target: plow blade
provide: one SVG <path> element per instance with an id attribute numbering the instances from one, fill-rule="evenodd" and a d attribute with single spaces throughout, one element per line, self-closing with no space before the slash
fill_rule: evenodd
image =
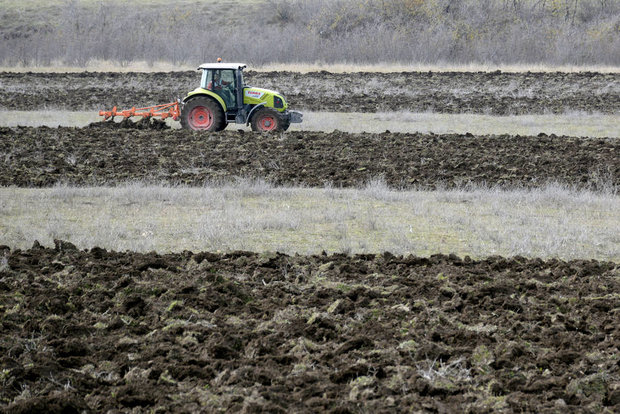
<path id="1" fill-rule="evenodd" d="M 110 111 L 99 111 L 99 115 L 104 117 L 104 120 L 118 116 L 122 116 L 125 118 L 129 118 L 135 116 L 141 116 L 144 118 L 157 117 L 162 119 L 171 118 L 175 121 L 179 119 L 180 115 L 179 102 L 174 102 L 172 103 L 164 104 L 147 107 L 139 108 L 134 107 L 128 110 L 117 110 L 116 106 Z"/>

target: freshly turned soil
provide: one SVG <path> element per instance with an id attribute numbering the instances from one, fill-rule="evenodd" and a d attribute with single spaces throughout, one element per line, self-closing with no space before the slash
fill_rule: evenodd
<path id="1" fill-rule="evenodd" d="M 2 246 L 7 261 L 0 269 L 0 364 L 2 375 L 0 407 L 4 412 L 101 412 L 134 409 L 162 412 L 313 412 L 356 413 L 362 408 L 374 412 L 393 412 L 411 408 L 431 412 L 531 412 L 620 410 L 620 368 L 617 344 L 620 281 L 616 263 L 589 261 L 569 261 L 492 257 L 479 261 L 440 254 L 425 258 L 389 254 L 294 256 L 240 252 L 222 254 L 185 252 L 166 255 L 110 252 L 100 248 L 79 251 L 70 243 L 57 240 L 55 248 L 43 248 L 36 242 L 32 249 L 9 251 Z"/>
<path id="2" fill-rule="evenodd" d="M 596 139 L 549 136 L 494 136 L 415 134 L 392 133 L 366 134 L 307 132 L 290 132 L 273 136 L 249 132 L 227 131 L 213 134 L 179 130 L 160 130 L 161 124 L 142 124 L 143 129 L 136 128 L 141 122 L 128 124 L 126 129 L 121 123 L 97 123 L 85 128 L 63 128 L 32 127 L 0 128 L 0 184 L 33 187 L 51 186 L 59 182 L 80 185 L 114 184 L 134 180 L 202 185 L 212 180 L 232 180 L 235 176 L 263 178 L 274 184 L 349 187 L 363 185 L 371 179 L 382 176 L 393 187 L 433 189 L 439 187 L 450 188 L 472 183 L 488 185 L 533 187 L 552 181 L 587 188 L 620 184 L 620 142 L 616 139 Z"/>
<path id="3" fill-rule="evenodd" d="M 591 260 L 571 261 L 492 257 L 481 260 L 440 255 L 424 258 L 389 254 L 292 256 L 253 252 L 149 254 L 112 252 L 99 247 L 81 251 L 68 241 L 56 240 L 52 249 L 35 242 L 31 250 L 11 250 L 0 237 L 0 413 L 149 412 L 439 412 L 620 412 L 620 365 L 617 346 L 620 335 L 620 272 L 618 264 Z M 431 189 L 460 187 L 469 183 L 505 187 L 536 187 L 552 181 L 592 190 L 620 185 L 620 144 L 617 138 L 602 139 L 548 136 L 397 134 L 365 134 L 305 132 L 265 135 L 232 130 L 213 134 L 167 129 L 163 122 L 125 121 L 121 123 L 97 122 L 85 128 L 0 128 L 0 186 L 47 187 L 60 182 L 72 185 L 111 185 L 132 181 L 197 185 L 243 177 L 264 179 L 276 185 L 354 187 L 380 176 L 393 187 Z M 281 91 L 293 109 L 360 112 L 393 111 L 508 114 L 593 112 L 617 114 L 620 109 L 619 74 L 579 73 L 333 73 L 248 72 L 247 83 Z M 198 85 L 199 73 L 96 73 L 62 74 L 0 73 L 0 110 L 92 110 L 170 103 Z"/>
<path id="4" fill-rule="evenodd" d="M 314 72 L 305 74 L 289 72 L 259 72 L 247 71 L 245 78 L 247 84 L 279 91 L 283 94 L 292 109 L 335 112 L 381 112 L 398 111 L 450 113 L 478 113 L 499 115 L 563 113 L 573 111 L 615 113 L 620 112 L 620 73 L 564 73 L 440 72 L 364 73 L 344 73 Z M 138 73 L 19 73 L 1 72 L 0 77 L 0 109 L 21 110 L 57 109 L 62 110 L 110 110 L 114 105 L 125 109 L 172 102 L 200 85 L 200 72 Z"/>

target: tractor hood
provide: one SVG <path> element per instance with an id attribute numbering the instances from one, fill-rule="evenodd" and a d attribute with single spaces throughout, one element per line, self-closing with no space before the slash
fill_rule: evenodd
<path id="1" fill-rule="evenodd" d="M 279 92 L 267 89 L 251 87 L 245 87 L 243 93 L 243 100 L 244 104 L 249 104 L 254 105 L 264 103 L 268 107 L 272 107 L 281 112 L 285 110 L 288 106 L 283 96 Z"/>

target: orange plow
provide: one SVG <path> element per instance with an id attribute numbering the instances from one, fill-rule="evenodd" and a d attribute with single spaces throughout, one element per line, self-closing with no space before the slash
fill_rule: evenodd
<path id="1" fill-rule="evenodd" d="M 129 118 L 135 116 L 141 116 L 144 118 L 158 117 L 162 119 L 171 118 L 176 121 L 179 120 L 180 115 L 179 102 L 174 102 L 172 103 L 164 104 L 141 108 L 136 108 L 134 107 L 128 110 L 124 110 L 118 111 L 116 106 L 110 111 L 99 111 L 99 115 L 104 117 L 104 120 L 118 116 L 122 116 L 125 118 Z"/>

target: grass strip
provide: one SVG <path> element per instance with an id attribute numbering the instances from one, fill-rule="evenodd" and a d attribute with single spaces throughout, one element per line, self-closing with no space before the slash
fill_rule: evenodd
<path id="1" fill-rule="evenodd" d="M 620 261 L 620 197 L 614 192 L 576 191 L 558 184 L 549 184 L 541 188 L 504 190 L 479 187 L 465 189 L 430 191 L 394 191 L 378 178 L 360 189 L 274 187 L 261 180 L 240 179 L 234 183 L 201 187 L 177 187 L 131 183 L 116 187 L 77 187 L 59 186 L 44 189 L 0 188 L 0 244 L 26 249 L 36 240 L 48 246 L 56 239 L 69 240 L 81 248 L 102 247 L 115 250 L 174 252 L 185 250 L 200 251 L 219 251 L 242 250 L 310 254 L 329 252 L 355 253 L 388 251 L 400 254 L 410 253 L 424 256 L 436 253 L 467 255 L 477 258 L 493 255 L 572 259 L 583 258 Z"/>

